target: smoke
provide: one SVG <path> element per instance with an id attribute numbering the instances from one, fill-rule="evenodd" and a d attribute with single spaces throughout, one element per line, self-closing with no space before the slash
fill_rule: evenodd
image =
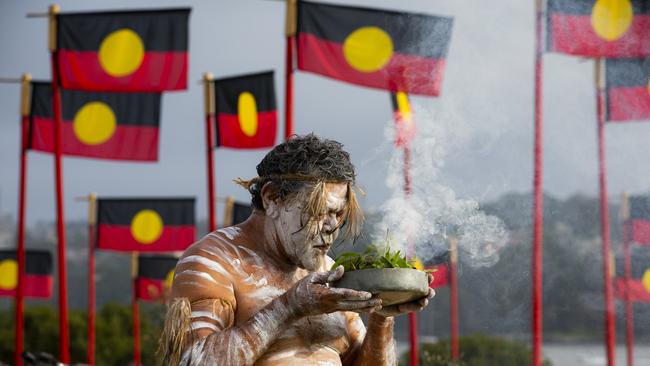
<path id="1" fill-rule="evenodd" d="M 480 210 L 478 202 L 470 199 L 457 197 L 455 191 L 444 182 L 443 171 L 446 161 L 453 152 L 472 141 L 472 131 L 462 120 L 444 111 L 436 111 L 436 115 L 416 103 L 412 103 L 417 129 L 417 136 L 410 143 L 411 155 L 410 166 L 411 192 L 408 196 L 404 191 L 404 150 L 400 148 L 390 148 L 391 154 L 386 179 L 386 183 L 390 191 L 390 196 L 380 208 L 381 219 L 375 226 L 373 232 L 373 240 L 378 243 L 384 242 L 388 238 L 393 249 L 398 249 L 410 254 L 415 250 L 415 255 L 425 263 L 434 257 L 448 251 L 449 239 L 452 235 L 458 239 L 459 252 L 465 262 L 472 266 L 490 266 L 498 262 L 500 250 L 508 240 L 507 232 L 503 223 L 499 218 L 487 215 Z M 395 129 L 394 122 L 390 121 L 385 130 L 386 139 L 390 145 L 395 141 Z"/>

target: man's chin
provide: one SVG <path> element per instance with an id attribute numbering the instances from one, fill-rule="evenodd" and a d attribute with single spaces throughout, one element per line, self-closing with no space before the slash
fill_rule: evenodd
<path id="1" fill-rule="evenodd" d="M 326 254 L 318 254 L 317 256 L 301 261 L 300 267 L 310 272 L 323 271 L 330 270 L 327 268 L 325 268 L 326 260 Z"/>

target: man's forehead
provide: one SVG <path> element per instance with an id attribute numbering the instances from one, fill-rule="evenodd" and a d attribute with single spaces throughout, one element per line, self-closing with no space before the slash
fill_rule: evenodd
<path id="1" fill-rule="evenodd" d="M 325 183 L 325 192 L 327 199 L 327 203 L 330 208 L 343 208 L 347 203 L 348 183 Z"/>

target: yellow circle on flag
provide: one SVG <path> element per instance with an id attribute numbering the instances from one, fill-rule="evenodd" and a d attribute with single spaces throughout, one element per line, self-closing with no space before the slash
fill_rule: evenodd
<path id="1" fill-rule="evenodd" d="M 7 259 L 0 262 L 0 289 L 7 290 L 11 290 L 16 288 L 18 280 L 18 265 L 16 260 L 11 259 Z"/>
<path id="2" fill-rule="evenodd" d="M 378 27 L 371 26 L 362 27 L 352 32 L 345 40 L 343 44 L 343 50 L 344 56 L 349 65 L 359 71 L 368 73 L 377 71 L 385 67 L 392 57 L 393 53 L 393 43 L 389 34 L 385 31 Z"/>
<path id="3" fill-rule="evenodd" d="M 145 209 L 138 212 L 131 221 L 131 234 L 140 244 L 150 244 L 159 239 L 163 231 L 163 220 L 157 212 L 149 209 Z"/>
<path id="4" fill-rule="evenodd" d="M 649 292 L 650 292 L 650 269 L 646 270 L 642 278 L 642 283 L 645 289 Z"/>
<path id="5" fill-rule="evenodd" d="M 174 269 L 171 269 L 166 276 L 164 281 L 163 282 L 163 287 L 168 290 L 171 289 L 174 277 Z"/>
<path id="6" fill-rule="evenodd" d="M 257 134 L 258 126 L 258 114 L 256 100 L 252 93 L 248 92 L 242 92 L 238 98 L 238 115 L 240 127 L 244 134 L 249 137 L 255 136 Z"/>
<path id="7" fill-rule="evenodd" d="M 628 30 L 632 23 L 634 15 L 632 4 L 630 0 L 597 0 L 593 7 L 591 21 L 593 29 L 599 37 L 608 41 L 614 41 L 622 37 Z"/>
<path id="8" fill-rule="evenodd" d="M 85 144 L 90 145 L 97 145 L 105 142 L 112 137 L 116 129 L 116 117 L 111 108 L 105 102 L 94 101 L 86 104 L 75 114 L 73 122 L 73 130 L 76 137 Z"/>
<path id="9" fill-rule="evenodd" d="M 160 292 L 158 288 L 154 285 L 150 284 L 148 286 L 147 284 L 146 290 L 149 297 L 154 299 L 160 296 Z"/>
<path id="10" fill-rule="evenodd" d="M 114 77 L 121 77 L 130 75 L 138 69 L 142 63 L 145 51 L 143 41 L 137 33 L 130 29 L 124 28 L 115 31 L 109 34 L 102 42 L 100 46 L 98 55 L 100 63 L 105 72 Z"/>

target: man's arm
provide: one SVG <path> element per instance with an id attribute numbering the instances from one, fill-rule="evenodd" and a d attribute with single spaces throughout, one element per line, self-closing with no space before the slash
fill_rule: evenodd
<path id="1" fill-rule="evenodd" d="M 361 345 L 350 357 L 345 359 L 346 365 L 373 366 L 389 366 L 397 365 L 397 361 L 395 343 L 393 338 L 394 316 L 422 310 L 428 304 L 428 300 L 434 296 L 436 291 L 429 289 L 428 295 L 421 299 L 408 303 L 386 307 L 374 312 L 369 315 L 368 325 L 366 334 Z"/>
<path id="2" fill-rule="evenodd" d="M 193 343 L 185 352 L 181 360 L 180 365 L 186 366 L 215 364 L 227 366 L 232 365 L 253 365 L 257 359 L 263 355 L 271 344 L 275 341 L 287 324 L 291 323 L 297 319 L 288 305 L 286 296 L 282 296 L 274 300 L 244 323 L 221 331 L 213 331 L 207 336 Z"/>
<path id="3" fill-rule="evenodd" d="M 244 323 L 235 326 L 235 315 L 237 304 L 234 287 L 242 274 L 240 268 L 233 268 L 233 263 L 237 263 L 235 254 L 230 252 L 227 245 L 213 245 L 213 241 L 224 240 L 218 237 L 211 237 L 189 249 L 179 261 L 175 273 L 172 294 L 175 299 L 166 320 L 175 326 L 165 326 L 167 344 L 166 349 L 176 351 L 175 357 L 165 357 L 166 364 L 179 364 L 184 366 L 213 364 L 224 365 L 252 365 L 268 348 L 278 336 L 285 325 L 294 321 L 296 317 L 289 309 L 286 295 L 275 299 Z M 185 334 L 180 337 L 174 337 L 169 335 Z"/>
<path id="4" fill-rule="evenodd" d="M 370 299 L 371 294 L 347 289 L 337 289 L 328 287 L 326 283 L 338 280 L 343 275 L 343 267 L 333 271 L 313 273 L 298 282 L 284 294 L 274 300 L 243 324 L 233 326 L 234 306 L 230 306 L 235 299 L 233 294 L 228 294 L 229 285 L 219 273 L 214 273 L 212 278 L 216 283 L 206 283 L 209 289 L 193 281 L 194 287 L 181 292 L 183 282 L 179 282 L 175 297 L 200 293 L 219 299 L 229 298 L 230 301 L 214 301 L 209 305 L 210 301 L 195 299 L 192 303 L 192 313 L 200 317 L 199 320 L 193 317 L 190 323 L 190 340 L 184 350 L 180 365 L 187 366 L 214 364 L 222 366 L 236 366 L 253 365 L 267 350 L 289 324 L 305 316 L 342 311 L 367 311 L 380 305 L 378 300 Z M 179 266 L 192 261 L 199 263 L 205 267 L 219 268 L 215 264 L 187 256 L 179 262 Z M 182 276 L 183 267 L 179 267 L 180 271 L 177 276 Z M 195 271 L 195 269 L 185 269 L 185 271 Z"/>

